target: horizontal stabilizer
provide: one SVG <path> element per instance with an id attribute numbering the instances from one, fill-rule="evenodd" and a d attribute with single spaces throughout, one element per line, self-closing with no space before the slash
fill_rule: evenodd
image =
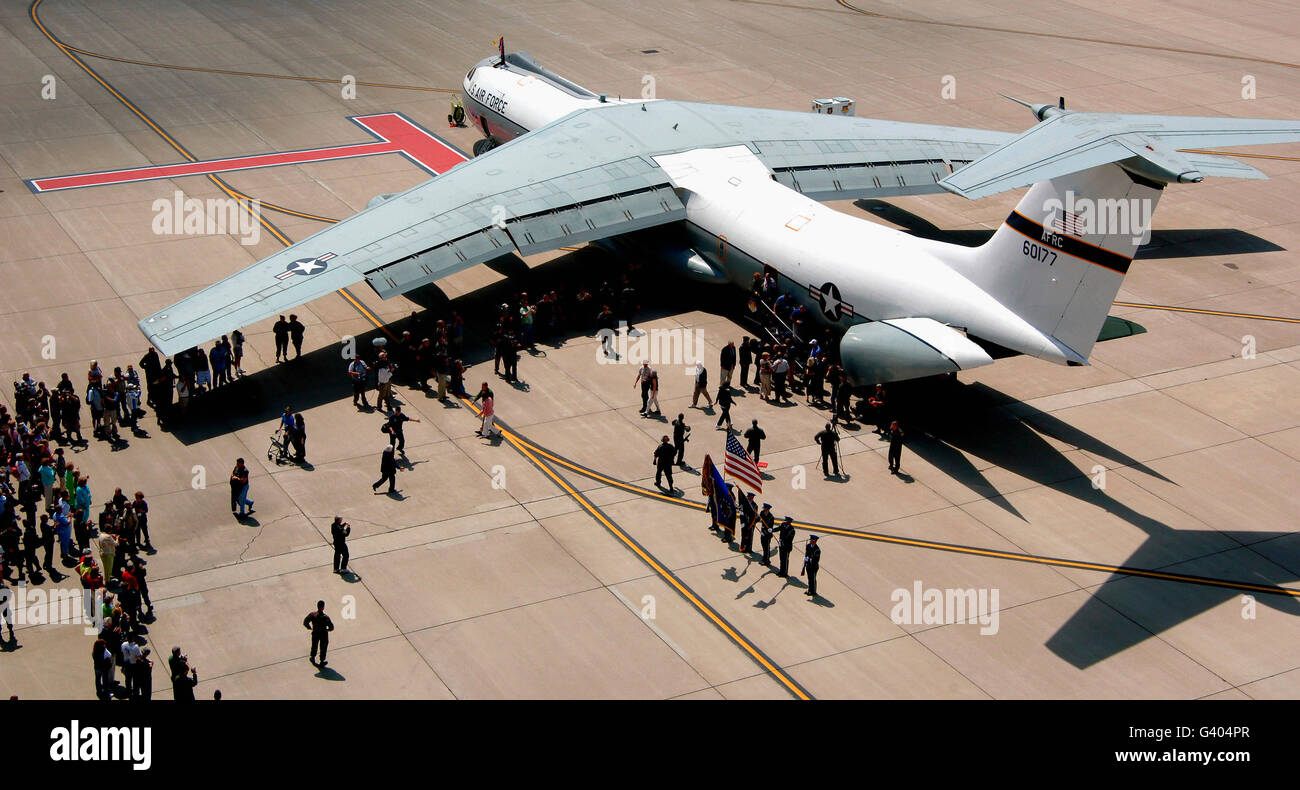
<path id="1" fill-rule="evenodd" d="M 940 186 L 964 197 L 974 199 L 1116 162 L 1132 173 L 1157 183 L 1198 182 L 1206 175 L 1258 178 L 1264 175 L 1251 166 L 1231 164 L 1221 156 L 1185 153 L 1180 149 L 1300 142 L 1300 122 L 1281 120 L 1084 113 L 1049 107 L 1041 115 L 1046 119 L 994 151 L 961 168 L 940 182 Z"/>

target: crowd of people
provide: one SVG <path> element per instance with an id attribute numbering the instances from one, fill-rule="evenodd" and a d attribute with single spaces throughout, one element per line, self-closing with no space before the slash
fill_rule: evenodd
<path id="1" fill-rule="evenodd" d="M 152 693 L 152 660 L 147 640 L 148 626 L 156 617 L 149 590 L 147 556 L 157 553 L 151 538 L 150 507 L 142 490 L 127 496 L 119 486 L 100 504 L 91 492 L 91 474 L 70 460 L 64 450 L 87 444 L 80 431 L 82 404 L 90 408 L 94 437 L 111 442 L 119 438 L 118 425 L 133 425 L 144 414 L 138 403 L 141 379 L 133 365 L 107 375 L 95 360 L 88 370 L 83 396 L 64 372 L 53 391 L 26 373 L 15 385 L 14 413 L 0 404 L 0 585 L 4 591 L 0 620 L 8 629 L 9 648 L 18 645 L 14 628 L 14 586 L 57 584 L 74 573 L 80 582 L 87 620 L 99 626 L 91 650 L 96 696 L 102 699 L 149 699 Z M 163 371 L 152 352 L 140 363 L 143 371 Z M 152 391 L 158 383 L 146 373 L 145 384 Z M 177 649 L 170 664 L 176 665 Z"/>

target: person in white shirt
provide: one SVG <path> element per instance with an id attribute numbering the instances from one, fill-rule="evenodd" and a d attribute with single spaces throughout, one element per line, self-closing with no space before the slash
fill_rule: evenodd
<path id="1" fill-rule="evenodd" d="M 377 370 L 377 381 L 378 385 L 377 400 L 377 406 L 387 412 L 391 412 L 396 406 L 392 396 L 392 380 L 394 373 L 394 364 L 388 361 L 386 353 L 380 352 Z"/>
<path id="2" fill-rule="evenodd" d="M 135 696 L 134 691 L 136 685 L 137 673 L 142 657 L 142 648 L 131 639 L 127 639 L 122 642 L 120 649 L 122 660 L 124 684 L 130 696 Z"/>

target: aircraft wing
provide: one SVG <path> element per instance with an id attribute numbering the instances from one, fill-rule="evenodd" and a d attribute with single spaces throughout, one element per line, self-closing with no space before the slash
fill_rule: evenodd
<path id="1" fill-rule="evenodd" d="M 964 197 L 974 199 L 1114 162 L 1123 162 L 1132 171 L 1161 182 L 1200 181 L 1204 175 L 1249 178 L 1266 178 L 1259 170 L 1221 155 L 1184 153 L 1185 149 L 1300 142 L 1300 121 L 1258 119 L 1111 114 L 1060 111 L 1016 137 L 1011 142 L 943 179 L 941 186 Z"/>
<path id="2" fill-rule="evenodd" d="M 616 104 L 577 111 L 377 204 L 140 321 L 142 332 L 165 354 L 172 354 L 364 279 L 383 299 L 427 284 L 458 271 L 513 252 L 527 255 L 682 220 L 686 210 L 669 177 L 653 157 L 697 149 L 742 145 L 754 153 L 779 181 L 817 200 L 941 192 L 939 181 L 955 169 L 992 151 L 1015 136 L 1001 132 L 719 105 L 659 101 L 642 104 Z"/>

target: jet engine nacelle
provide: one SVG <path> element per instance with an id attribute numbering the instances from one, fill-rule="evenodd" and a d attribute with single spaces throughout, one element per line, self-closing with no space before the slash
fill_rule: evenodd
<path id="1" fill-rule="evenodd" d="M 956 330 L 927 318 L 906 318 L 864 323 L 853 326 L 842 337 L 839 348 L 842 365 L 851 383 L 861 386 L 951 373 L 992 363 L 992 359 L 983 349 Z"/>
<path id="2" fill-rule="evenodd" d="M 693 281 L 719 284 L 730 282 L 727 273 L 719 269 L 707 260 L 698 252 L 691 248 L 665 248 L 659 255 L 672 271 Z"/>

